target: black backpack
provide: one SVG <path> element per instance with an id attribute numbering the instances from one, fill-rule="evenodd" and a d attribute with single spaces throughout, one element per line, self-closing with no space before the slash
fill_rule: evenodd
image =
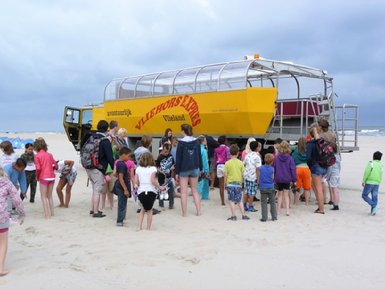
<path id="1" fill-rule="evenodd" d="M 322 138 L 320 138 L 316 140 L 316 146 L 318 157 L 318 164 L 322 167 L 328 167 L 336 163 L 336 159 L 333 146 L 333 145 Z"/>

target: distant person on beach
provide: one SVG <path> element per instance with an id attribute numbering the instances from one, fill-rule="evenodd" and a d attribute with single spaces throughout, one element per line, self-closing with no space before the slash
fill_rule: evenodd
<path id="1" fill-rule="evenodd" d="M 283 197 L 285 201 L 286 212 L 286 216 L 290 216 L 290 199 L 289 192 L 291 183 L 295 183 L 297 180 L 296 167 L 293 158 L 290 156 L 291 150 L 288 143 L 286 141 L 282 141 L 277 147 L 278 153 L 275 158 L 273 166 L 274 167 L 275 179 L 277 185 L 278 191 L 277 204 L 279 214 L 281 208 Z"/>
<path id="2" fill-rule="evenodd" d="M 259 186 L 261 194 L 261 206 L 262 216 L 260 220 L 262 222 L 266 222 L 268 218 L 268 208 L 267 204 L 271 205 L 270 206 L 270 210 L 271 216 L 273 221 L 277 220 L 277 214 L 275 196 L 274 171 L 273 165 L 274 159 L 274 155 L 271 153 L 266 153 L 264 159 L 265 164 L 258 168 L 257 171 Z"/>
<path id="3" fill-rule="evenodd" d="M 2 149 L 3 154 L 0 158 L 0 167 L 4 167 L 7 164 L 15 162 L 18 157 L 18 156 L 14 151 L 12 143 L 9 141 L 3 141 L 0 145 L 1 151 Z"/>
<path id="4" fill-rule="evenodd" d="M 8 244 L 8 234 L 10 219 L 10 214 L 8 206 L 9 201 L 15 209 L 19 217 L 19 221 L 20 225 L 23 224 L 25 213 L 22 201 L 19 196 L 18 192 L 15 187 L 10 180 L 4 177 L 4 172 L 2 168 L 0 168 L 0 277 L 7 275 L 9 273 L 5 269 L 5 260 L 7 252 Z"/>
<path id="5" fill-rule="evenodd" d="M 230 148 L 231 159 L 226 162 L 223 169 L 224 173 L 224 182 L 228 195 L 228 199 L 230 204 L 230 208 L 231 216 L 226 220 L 236 221 L 237 219 L 235 212 L 235 206 L 238 205 L 242 215 L 242 220 L 249 220 L 250 218 L 245 214 L 244 207 L 242 201 L 242 188 L 244 169 L 244 164 L 238 158 L 239 151 L 239 147 L 234 143 Z"/>
<path id="6" fill-rule="evenodd" d="M 315 123 L 310 126 L 310 135 L 313 139 L 307 142 L 307 147 L 306 151 L 307 155 L 307 163 L 311 171 L 312 179 L 312 187 L 314 191 L 318 205 L 318 207 L 314 213 L 325 214 L 324 203 L 324 199 L 322 179 L 327 172 L 327 168 L 320 166 L 318 162 L 319 160 L 319 156 L 317 146 L 317 139 L 319 138 L 318 129 L 318 124 Z"/>
<path id="7" fill-rule="evenodd" d="M 15 162 L 7 164 L 3 167 L 5 173 L 12 183 L 16 188 L 18 191 L 20 188 L 20 197 L 22 200 L 26 197 L 27 185 L 25 170 L 26 164 L 25 160 L 21 158 L 18 158 Z"/>
<path id="8" fill-rule="evenodd" d="M 231 159 L 229 147 L 226 144 L 226 137 L 223 135 L 218 138 L 218 141 L 219 145 L 214 151 L 214 161 L 216 165 L 216 173 L 219 183 L 219 190 L 221 202 L 221 206 L 225 206 L 224 197 L 224 189 L 225 185 L 224 178 L 224 166 L 227 161 Z"/>
<path id="9" fill-rule="evenodd" d="M 252 142 L 257 140 L 254 138 L 248 138 L 245 148 L 242 152 L 241 157 L 241 161 L 244 161 L 247 155 L 247 154 L 251 152 L 250 145 L 251 141 Z"/>
<path id="10" fill-rule="evenodd" d="M 216 166 L 214 158 L 214 151 L 219 145 L 219 143 L 211 136 L 206 134 L 203 136 L 205 136 L 207 144 L 207 148 L 209 163 L 210 184 L 210 190 L 214 190 L 214 186 L 216 175 Z"/>
<path id="11" fill-rule="evenodd" d="M 30 203 L 34 203 L 35 199 L 37 185 L 36 172 L 36 167 L 34 161 L 34 157 L 35 155 L 33 149 L 33 144 L 28 142 L 25 146 L 25 151 L 20 157 L 26 161 L 26 166 L 25 171 L 27 183 L 27 191 L 30 186 Z"/>
<path id="12" fill-rule="evenodd" d="M 182 216 L 187 216 L 187 195 L 188 185 L 190 185 L 196 209 L 196 215 L 201 216 L 201 206 L 200 199 L 197 188 L 198 178 L 202 169 L 202 165 L 201 150 L 199 142 L 196 138 L 193 137 L 193 130 L 191 125 L 187 124 L 183 124 L 181 127 L 183 138 L 179 141 L 177 149 L 177 159 L 175 167 L 176 181 L 180 183 L 181 198 Z"/>
<path id="13" fill-rule="evenodd" d="M 174 160 L 170 152 L 171 150 L 171 143 L 166 142 L 162 145 L 162 149 L 156 161 L 156 165 L 158 172 L 164 175 L 164 183 L 160 183 L 168 188 L 167 192 L 169 197 L 166 199 L 161 198 L 162 195 L 160 195 L 159 201 L 159 205 L 163 210 L 164 206 L 164 201 L 168 199 L 169 205 L 169 209 L 174 209 L 174 180 L 172 177 L 175 167 Z"/>
<path id="14" fill-rule="evenodd" d="M 91 207 L 90 214 L 95 218 L 101 218 L 106 216 L 102 211 L 99 211 L 100 199 L 101 194 L 106 190 L 105 177 L 106 172 L 108 165 L 113 169 L 114 167 L 114 160 L 112 150 L 112 146 L 110 141 L 107 137 L 107 131 L 109 127 L 108 122 L 104 120 L 100 120 L 97 125 L 97 132 L 91 136 L 95 140 L 94 144 L 98 147 L 97 151 L 98 151 L 97 157 L 96 154 L 96 150 L 91 152 L 89 151 L 88 153 L 95 156 L 98 161 L 98 165 L 91 168 L 86 168 L 87 175 L 92 184 L 92 189 L 93 191 L 91 201 Z M 88 146 L 87 141 L 83 146 Z"/>
<path id="15" fill-rule="evenodd" d="M 140 146 L 134 151 L 135 159 L 136 164 L 138 164 L 142 155 L 143 154 L 147 152 L 151 152 L 150 149 L 152 142 L 152 137 L 148 135 L 143 135 L 140 140 L 141 146 Z"/>
<path id="16" fill-rule="evenodd" d="M 43 138 L 37 138 L 34 143 L 34 150 L 37 152 L 35 156 L 36 176 L 39 182 L 41 198 L 45 217 L 47 219 L 54 216 L 54 204 L 52 194 L 54 184 L 55 180 L 55 175 L 54 170 L 58 168 L 57 164 L 52 155 L 47 152 L 48 148 L 46 143 Z"/>
<path id="17" fill-rule="evenodd" d="M 109 125 L 109 129 L 107 133 L 107 136 L 112 138 L 112 139 L 116 138 L 119 128 L 119 125 L 117 121 L 113 120 L 111 121 L 110 121 Z"/>
<path id="18" fill-rule="evenodd" d="M 71 198 L 72 188 L 77 176 L 77 170 L 74 164 L 74 161 L 68 160 L 62 160 L 57 162 L 58 166 L 57 172 L 60 174 L 59 178 L 59 182 L 56 188 L 56 191 L 60 202 L 59 207 L 64 208 L 68 208 Z M 64 187 L 66 188 L 65 193 L 65 198 L 63 192 Z"/>
<path id="19" fill-rule="evenodd" d="M 337 152 L 336 147 L 337 146 L 333 146 L 334 151 L 336 160 L 336 162 L 328 168 L 327 172 L 325 176 L 326 181 L 327 181 L 331 196 L 331 201 L 333 206 L 330 210 L 339 210 L 340 196 L 339 189 L 340 183 L 341 161 L 341 155 Z"/>
<path id="20" fill-rule="evenodd" d="M 307 158 L 306 151 L 307 141 L 305 137 L 301 137 L 298 141 L 297 147 L 292 154 L 292 156 L 296 166 L 297 179 L 296 188 L 297 189 L 294 198 L 294 205 L 298 205 L 300 196 L 303 194 L 305 200 L 305 204 L 308 205 L 310 196 L 311 184 L 311 172 L 307 163 Z"/>
<path id="21" fill-rule="evenodd" d="M 206 148 L 207 144 L 206 136 L 202 135 L 198 137 L 201 149 L 202 167 L 202 171 L 199 177 L 198 182 L 198 192 L 202 200 L 208 200 L 209 198 L 209 167 L 208 152 Z"/>
<path id="22" fill-rule="evenodd" d="M 362 181 L 363 190 L 362 195 L 363 200 L 370 205 L 371 209 L 370 213 L 372 216 L 376 215 L 378 208 L 378 196 L 379 186 L 381 183 L 384 170 L 383 166 L 381 162 L 382 157 L 382 153 L 380 151 L 376 151 L 373 155 L 373 160 L 368 163 L 365 169 Z M 371 197 L 368 197 L 370 193 Z"/>
<path id="23" fill-rule="evenodd" d="M 119 151 L 120 156 L 116 164 L 115 170 L 116 168 L 117 179 L 114 185 L 113 191 L 118 197 L 118 204 L 117 217 L 116 226 L 124 226 L 124 220 L 126 217 L 127 204 L 127 200 L 131 195 L 131 180 L 130 178 L 131 176 L 126 164 L 130 157 L 131 151 L 128 147 L 121 147 Z"/>
<path id="24" fill-rule="evenodd" d="M 262 164 L 261 158 L 257 151 L 259 144 L 257 141 L 251 141 L 249 144 L 249 152 L 247 153 L 243 162 L 245 167 L 244 178 L 245 190 L 247 198 L 245 196 L 246 202 L 244 203 L 244 207 L 246 211 L 253 212 L 257 211 L 253 205 L 254 198 L 257 192 L 257 170 Z"/>
<path id="25" fill-rule="evenodd" d="M 116 142 L 118 146 L 118 152 L 121 147 L 128 147 L 127 140 L 127 130 L 124 128 L 120 128 L 117 133 Z"/>
<path id="26" fill-rule="evenodd" d="M 165 190 L 166 188 L 160 185 L 158 181 L 156 176 L 157 170 L 152 154 L 146 151 L 141 157 L 136 172 L 134 184 L 134 188 L 138 193 L 138 198 L 142 206 L 142 208 L 138 217 L 137 231 L 142 230 L 143 219 L 145 214 L 147 215 L 147 230 L 151 230 L 152 222 L 153 210 L 153 206 L 156 199 L 158 190 L 161 191 Z"/>
<path id="27" fill-rule="evenodd" d="M 159 149 L 161 149 L 163 145 L 163 144 L 168 143 L 171 145 L 173 136 L 172 130 L 169 128 L 168 127 L 165 131 L 165 132 L 159 143 Z"/>

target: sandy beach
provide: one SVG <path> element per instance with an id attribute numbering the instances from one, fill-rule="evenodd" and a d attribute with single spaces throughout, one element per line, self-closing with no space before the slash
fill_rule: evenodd
<path id="1" fill-rule="evenodd" d="M 380 188 L 379 202 L 380 208 L 376 216 L 369 216 L 369 207 L 361 199 L 361 179 L 365 165 L 375 150 L 384 151 L 385 137 L 359 137 L 360 151 L 342 155 L 341 190 L 340 211 L 327 211 L 325 215 L 313 214 L 316 207 L 313 193 L 311 205 L 292 206 L 290 217 L 280 214 L 277 222 L 260 223 L 260 203 L 256 203 L 259 212 L 249 214 L 251 221 L 228 222 L 229 209 L 221 207 L 217 190 L 210 192 L 210 200 L 202 203 L 202 216 L 196 218 L 191 196 L 188 203 L 189 215 L 185 218 L 181 217 L 180 200 L 176 199 L 175 210 L 167 210 L 154 217 L 153 231 L 135 232 L 137 206 L 133 201 L 129 201 L 126 227 L 115 227 L 116 210 L 105 210 L 107 217 L 100 219 L 88 217 L 91 188 L 86 186 L 87 180 L 85 170 L 79 165 L 79 156 L 64 134 L 22 134 L 17 136 L 23 138 L 44 137 L 49 145 L 49 150 L 57 160 L 67 159 L 76 160 L 78 173 L 69 209 L 55 209 L 55 217 L 45 221 L 39 196 L 34 204 L 24 201 L 27 215 L 24 225 L 13 225 L 10 229 L 9 247 L 6 264 L 10 274 L 0 279 L 0 288 L 16 289 L 99 288 L 175 289 L 272 288 L 314 289 L 319 288 L 381 288 L 385 282 L 382 264 L 385 254 L 385 227 L 384 182 Z M 59 204 L 55 191 L 55 205 Z"/>

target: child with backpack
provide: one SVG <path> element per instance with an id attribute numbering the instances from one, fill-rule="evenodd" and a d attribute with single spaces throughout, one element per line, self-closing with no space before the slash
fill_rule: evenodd
<path id="1" fill-rule="evenodd" d="M 383 166 L 381 162 L 382 154 L 380 151 L 376 151 L 373 155 L 373 160 L 368 163 L 365 169 L 362 181 L 363 190 L 362 195 L 363 200 L 368 203 L 371 207 L 370 213 L 372 216 L 376 215 L 378 208 L 378 195 L 379 185 L 381 184 L 383 172 Z M 370 199 L 369 194 L 372 194 Z"/>

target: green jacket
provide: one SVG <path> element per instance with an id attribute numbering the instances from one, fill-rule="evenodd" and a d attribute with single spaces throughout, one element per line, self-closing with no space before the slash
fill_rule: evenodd
<path id="1" fill-rule="evenodd" d="M 373 160 L 368 163 L 365 169 L 364 174 L 362 181 L 363 184 L 367 184 L 378 185 L 380 184 L 382 180 L 383 170 L 383 166 L 381 162 L 377 160 Z"/>

